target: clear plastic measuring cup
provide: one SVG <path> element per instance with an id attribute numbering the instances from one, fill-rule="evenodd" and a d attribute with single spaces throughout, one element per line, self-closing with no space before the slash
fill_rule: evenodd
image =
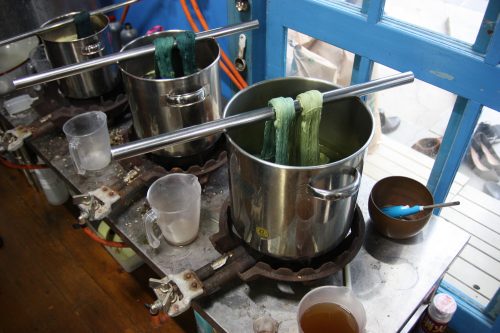
<path id="1" fill-rule="evenodd" d="M 305 316 L 309 315 L 309 319 L 316 324 L 327 322 L 325 325 L 330 325 L 325 331 L 332 330 L 342 332 L 364 333 L 366 324 L 366 313 L 362 304 L 355 296 L 351 289 L 343 286 L 322 286 L 314 289 L 307 293 L 302 299 L 299 304 L 297 314 L 297 321 L 299 328 L 299 332 L 304 333 L 308 333 L 314 331 L 321 331 L 317 326 L 311 330 L 303 328 Z M 347 315 L 343 314 L 341 318 L 335 316 L 333 312 L 337 312 L 338 309 L 327 307 L 319 307 L 324 304 L 333 304 L 342 307 L 344 311 L 347 311 Z M 335 326 L 340 325 L 340 321 L 348 320 L 351 315 L 355 322 L 352 330 L 342 327 Z M 316 312 L 312 313 L 314 305 L 316 308 Z"/>
<path id="2" fill-rule="evenodd" d="M 98 170 L 107 166 L 111 162 L 110 142 L 107 124 L 107 119 L 106 114 L 100 111 L 91 111 L 73 117 L 66 122 L 63 126 L 63 131 L 67 138 L 69 145 L 69 150 L 70 154 L 78 173 L 83 175 L 88 170 Z"/>
<path id="3" fill-rule="evenodd" d="M 157 223 L 160 228 L 163 235 L 169 243 L 180 246 L 189 244 L 196 238 L 199 230 L 200 210 L 201 188 L 197 177 L 191 174 L 169 174 L 155 181 L 150 187 L 147 194 L 147 200 L 151 208 L 144 216 L 144 220 L 147 239 L 151 247 L 156 248 L 160 246 L 160 239 L 153 233 L 153 224 Z"/>

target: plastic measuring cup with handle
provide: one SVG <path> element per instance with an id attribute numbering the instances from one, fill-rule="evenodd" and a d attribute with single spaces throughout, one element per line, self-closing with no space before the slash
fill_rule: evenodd
<path id="1" fill-rule="evenodd" d="M 63 131 L 67 138 L 69 145 L 69 150 L 70 154 L 78 173 L 83 175 L 88 170 L 92 171 L 99 170 L 107 166 L 111 162 L 110 141 L 107 125 L 107 119 L 106 114 L 100 111 L 91 111 L 73 117 L 66 122 L 63 126 Z"/>
<path id="2" fill-rule="evenodd" d="M 300 333 L 304 333 L 329 331 L 364 333 L 366 324 L 366 313 L 362 304 L 355 296 L 351 288 L 340 286 L 323 286 L 314 289 L 309 292 L 303 297 L 298 306 L 297 317 L 297 321 Z M 337 314 L 343 312 L 341 316 Z M 329 307 L 333 305 L 336 307 Z"/>
<path id="3" fill-rule="evenodd" d="M 155 222 L 161 230 L 162 234 L 169 243 L 178 246 L 187 245 L 196 239 L 199 228 L 200 213 L 201 187 L 197 177 L 191 174 L 186 174 L 176 173 L 164 176 L 155 181 L 150 187 L 147 194 L 147 200 L 151 208 L 144 216 L 144 220 L 147 239 L 151 247 L 156 248 L 160 246 L 160 240 L 155 234 L 153 228 Z"/>

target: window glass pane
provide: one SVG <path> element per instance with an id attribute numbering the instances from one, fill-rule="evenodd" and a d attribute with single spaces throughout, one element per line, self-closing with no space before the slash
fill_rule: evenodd
<path id="1" fill-rule="evenodd" d="M 460 167 L 459 171 L 469 177 L 468 185 L 500 201 L 500 113 L 484 106 L 468 150 Z M 500 232 L 500 229 L 496 231 Z"/>
<path id="2" fill-rule="evenodd" d="M 351 79 L 354 54 L 347 51 L 293 30 L 289 29 L 288 33 L 287 62 L 287 67 L 286 72 L 287 76 L 300 76 L 311 77 L 325 80 L 341 86 L 349 85 Z"/>
<path id="3" fill-rule="evenodd" d="M 446 35 L 473 44 L 477 34 L 489 0 L 386 0 L 385 5 L 385 15 L 401 20 L 426 29 Z"/>
<path id="4" fill-rule="evenodd" d="M 416 79 L 413 83 L 382 91 L 374 94 L 377 110 L 381 115 L 381 131 L 390 138 L 406 146 L 414 149 L 432 158 L 436 157 L 439 147 L 438 142 L 444 134 L 448 121 L 456 99 L 456 95 Z M 375 79 L 399 73 L 391 68 L 375 63 L 372 76 Z"/>

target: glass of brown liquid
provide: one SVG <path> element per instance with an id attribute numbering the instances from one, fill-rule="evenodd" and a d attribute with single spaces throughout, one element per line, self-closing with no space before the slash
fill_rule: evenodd
<path id="1" fill-rule="evenodd" d="M 330 286 L 324 286 L 312 290 L 304 296 L 299 304 L 297 316 L 297 320 L 299 327 L 301 333 L 323 332 L 342 333 L 363 333 L 366 323 L 366 314 L 362 304 L 354 295 L 351 289 L 346 287 Z"/>

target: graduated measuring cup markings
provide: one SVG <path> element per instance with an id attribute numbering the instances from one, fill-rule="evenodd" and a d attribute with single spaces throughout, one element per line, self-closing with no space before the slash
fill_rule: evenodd
<path id="1" fill-rule="evenodd" d="M 107 166 L 111 160 L 109 135 L 107 125 L 107 118 L 106 114 L 100 111 L 90 111 L 71 118 L 63 125 L 63 131 L 67 138 L 69 145 L 69 150 L 70 154 L 78 173 L 83 175 L 88 170 L 98 170 Z"/>
<path id="2" fill-rule="evenodd" d="M 151 247 L 156 248 L 160 246 L 160 240 L 155 234 L 153 230 L 153 224 L 156 223 L 161 230 L 162 234 L 169 243 L 180 246 L 189 244 L 196 238 L 199 230 L 200 209 L 201 187 L 196 176 L 189 174 L 170 174 L 155 181 L 150 187 L 147 194 L 147 200 L 151 208 L 144 216 L 145 229 L 148 242 Z"/>

